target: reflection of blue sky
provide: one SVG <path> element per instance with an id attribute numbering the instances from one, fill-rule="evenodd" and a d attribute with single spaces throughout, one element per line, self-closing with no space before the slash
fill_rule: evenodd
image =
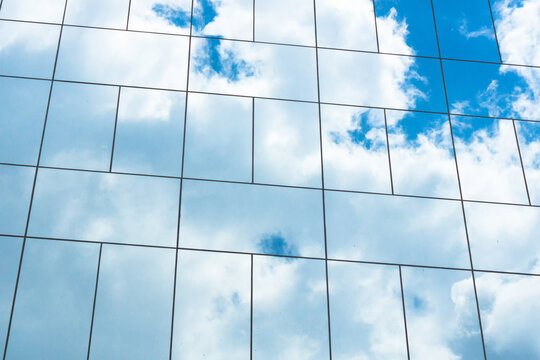
<path id="1" fill-rule="evenodd" d="M 5 342 L 11 309 L 17 273 L 18 265 L 22 243 L 22 238 L 0 237 L 0 343 L 5 345 Z"/>
<path id="2" fill-rule="evenodd" d="M 272 234 L 264 235 L 259 242 L 258 245 L 261 253 L 279 255 L 297 256 L 298 253 L 294 246 L 288 243 L 284 237 L 278 233 L 276 234 Z"/>

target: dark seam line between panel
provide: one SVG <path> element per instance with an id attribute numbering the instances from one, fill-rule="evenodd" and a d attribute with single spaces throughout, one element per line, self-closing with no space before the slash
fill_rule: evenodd
<path id="1" fill-rule="evenodd" d="M 318 116 L 319 127 L 320 155 L 321 177 L 321 189 L 322 211 L 323 230 L 324 240 L 324 254 L 326 290 L 326 297 L 328 330 L 328 340 L 329 360 L 332 360 L 332 348 L 331 325 L 330 300 L 329 289 L 328 266 L 327 228 L 326 223 L 325 185 L 324 178 L 323 143 L 322 122 L 321 105 L 320 86 L 318 48 L 317 16 L 316 4 L 316 0 L 313 0 L 314 22 L 315 55 L 316 64 L 317 86 L 317 94 Z"/>
<path id="2" fill-rule="evenodd" d="M 402 275 L 402 269 L 401 265 L 398 266 L 399 272 L 400 285 L 401 293 L 402 306 L 404 325 L 406 343 L 407 355 L 407 359 L 410 360 L 410 353 L 408 335 L 407 321 L 406 318 L 405 301 L 403 284 Z"/>
<path id="3" fill-rule="evenodd" d="M 175 268 L 173 286 L 172 313 L 171 316 L 171 333 L 170 337 L 169 360 L 172 360 L 173 350 L 174 330 L 176 295 L 177 282 L 178 264 L 178 253 L 180 241 L 180 228 L 182 200 L 185 150 L 187 124 L 189 85 L 190 62 L 191 58 L 192 37 L 194 4 L 194 0 L 192 0 L 191 3 L 190 26 L 190 31 L 188 45 L 186 82 L 183 127 L 182 145 L 181 174 L 179 185 L 178 215 L 177 224 L 176 245 Z"/>
<path id="4" fill-rule="evenodd" d="M 515 122 L 516 121 L 512 121 L 514 133 L 515 136 L 518 153 L 521 166 L 523 177 L 525 187 L 528 201 L 529 205 L 532 205 L 528 187 L 528 183 L 527 180 L 524 166 L 522 158 L 521 150 L 520 149 L 519 138 L 516 127 Z"/>
<path id="5" fill-rule="evenodd" d="M 109 172 L 105 170 L 97 170 L 70 168 L 47 166 L 39 166 L 40 169 L 44 169 L 65 171 L 83 172 L 105 174 L 110 174 L 126 176 L 142 176 L 146 177 L 167 179 L 197 181 L 231 184 L 242 185 L 250 185 L 274 187 L 317 191 L 323 188 L 313 187 L 292 185 L 265 183 L 230 180 L 210 179 L 203 178 L 185 177 L 139 173 L 121 172 Z M 449 201 L 462 201 L 458 198 L 452 198 L 428 196 L 407 194 L 374 192 L 355 190 L 329 188 L 325 188 L 325 191 L 358 194 L 371 195 L 392 196 L 408 198 Z M 498 205 L 517 206 L 523 207 L 540 208 L 540 205 L 520 203 L 513 203 L 470 199 L 462 199 L 466 203 L 474 203 Z M 0 165 L 7 166 L 28 167 L 35 168 L 35 165 L 8 163 L 0 163 Z"/>
<path id="6" fill-rule="evenodd" d="M 252 42 L 255 42 L 255 0 L 253 0 L 252 5 Z"/>
<path id="7" fill-rule="evenodd" d="M 319 102 L 312 100 L 291 99 L 259 96 L 201 91 L 188 91 L 168 88 L 150 87 L 108 83 L 80 81 L 61 79 L 54 79 L 55 82 L 104 86 L 130 88 L 136 89 L 153 90 L 198 94 L 209 95 L 215 95 L 242 98 L 291 102 L 317 104 Z M 371 109 L 406 112 L 433 114 L 444 115 L 448 115 L 448 112 L 435 111 L 415 109 L 407 109 L 387 107 L 353 104 L 327 102 L 320 101 L 320 105 L 325 105 Z M 450 112 L 451 116 L 469 117 L 487 119 L 524 121 L 525 122 L 540 122 L 540 119 L 531 119 L 504 117 L 495 117 L 482 115 L 455 113 Z M 44 78 L 10 75 L 0 74 L 0 77 L 42 81 L 51 81 L 51 79 Z"/>
<path id="8" fill-rule="evenodd" d="M 255 98 L 252 98 L 252 136 L 251 143 L 252 141 L 251 148 L 252 146 L 251 152 L 252 150 L 251 157 L 251 182 L 253 185 L 254 181 L 254 170 L 255 160 L 254 156 L 255 142 Z"/>
<path id="9" fill-rule="evenodd" d="M 433 0 L 430 0 L 431 4 L 434 24 L 439 57 L 442 79 L 445 95 L 445 99 L 448 115 L 448 120 L 454 155 L 455 164 L 458 183 L 463 220 L 464 227 L 466 238 L 470 264 L 472 281 L 473 281 L 473 285 L 479 326 L 483 352 L 484 360 L 487 360 L 484 336 L 479 303 L 475 277 L 474 272 L 474 267 L 471 248 L 464 203 L 463 198 L 462 188 L 456 151 L 449 105 L 444 72 L 443 62 L 441 55 L 440 47 Z"/>
<path id="10" fill-rule="evenodd" d="M 386 139 L 387 147 L 387 152 L 389 168 L 391 190 L 391 195 L 395 195 L 393 181 L 391 158 L 389 142 L 389 136 L 388 131 L 387 120 L 386 109 L 383 109 L 385 128 Z"/>
<path id="11" fill-rule="evenodd" d="M 253 358 L 253 276 L 254 268 L 253 254 L 250 254 L 251 275 L 250 290 L 250 360 L 254 359 Z"/>
<path id="12" fill-rule="evenodd" d="M 499 59 L 500 59 L 500 63 L 502 64 L 503 62 L 500 49 L 497 33 L 493 14 L 491 5 L 490 0 L 487 0 L 490 14 L 493 28 L 494 34 L 495 39 L 497 47 Z"/>
<path id="13" fill-rule="evenodd" d="M 379 39 L 378 32 L 377 18 L 376 11 L 375 0 L 372 0 L 373 9 L 374 21 L 375 33 L 376 37 L 377 53 L 380 53 Z"/>
<path id="14" fill-rule="evenodd" d="M 40 144 L 37 161 L 37 165 L 35 169 L 32 188 L 30 198 L 24 236 L 22 244 L 20 257 L 17 274 L 13 296 L 9 320 L 7 329 L 4 349 L 3 360 L 6 360 L 7 351 L 11 329 L 15 304 L 16 300 L 21 271 L 29 225 L 35 190 L 39 167 L 47 122 L 53 88 L 61 41 L 68 0 L 65 0 L 62 21 L 60 29 L 54 64 L 52 74 L 52 80 L 50 86 L 48 99 L 42 131 Z"/>
<path id="15" fill-rule="evenodd" d="M 367 264 L 389 266 L 400 266 L 409 268 L 432 269 L 471 272 L 470 268 L 451 267 L 445 266 L 425 265 L 401 263 L 389 262 L 382 262 L 363 260 L 328 258 L 329 262 Z M 272 254 L 243 251 L 223 250 L 188 247 L 178 247 L 178 250 L 200 252 L 231 254 L 249 256 L 247 255 L 283 258 L 312 260 L 325 261 L 324 257 L 290 255 Z M 86 240 L 28 235 L 27 239 L 36 239 L 53 241 L 77 242 L 81 243 L 109 245 L 114 246 L 123 246 L 175 250 L 174 246 L 143 244 L 119 242 Z M 529 276 L 536 277 L 540 277 L 540 273 L 533 273 L 510 271 L 483 269 L 474 268 L 474 272 L 492 273 L 506 275 Z M 4 234 L 0 234 L 1 237 L 19 238 L 23 238 L 23 235 Z"/>
<path id="16" fill-rule="evenodd" d="M 228 41 L 254 43 L 260 44 L 307 48 L 316 48 L 312 45 L 308 45 L 291 43 L 285 43 L 265 41 L 259 41 L 221 37 L 220 36 L 202 35 L 195 34 L 191 36 L 192 38 L 209 39 Z M 433 59 L 438 61 L 439 57 L 423 55 L 418 55 L 401 53 L 383 52 L 379 52 L 371 50 L 365 50 L 345 48 L 318 46 L 319 49 L 344 51 L 349 52 L 388 55 L 415 58 Z M 64 27 L 68 27 L 88 29 L 103 30 L 117 31 L 161 35 L 183 37 L 189 37 L 189 35 L 185 34 L 161 32 L 140 30 L 127 30 L 120 28 L 113 28 L 72 24 L 64 24 Z M 443 60 L 500 65 L 534 68 L 540 68 L 540 65 L 509 63 L 481 60 L 440 57 Z M 12 19 L 0 18 L 0 21 L 25 23 L 29 23 L 60 26 L 60 23 Z"/>
<path id="17" fill-rule="evenodd" d="M 131 0 L 129 0 L 127 16 L 126 27 L 126 29 L 124 30 L 128 31 L 129 27 L 130 14 L 131 8 Z"/>
<path id="18" fill-rule="evenodd" d="M 90 329 L 88 346 L 87 355 L 87 360 L 91 359 L 90 358 L 91 344 L 92 340 L 93 328 L 95 313 L 96 302 L 97 296 L 98 286 L 99 280 L 100 268 L 102 252 L 103 243 L 100 243 L 97 270 L 95 285 L 95 288 L 93 301 L 93 305 L 91 317 L 91 322 Z"/>
<path id="19" fill-rule="evenodd" d="M 113 172 L 112 171 L 114 156 L 115 145 L 117 128 L 118 117 L 119 109 L 121 86 L 118 87 L 118 92 L 116 108 L 115 120 L 114 127 L 112 143 L 111 151 L 110 164 L 109 169 L 109 173 Z"/>

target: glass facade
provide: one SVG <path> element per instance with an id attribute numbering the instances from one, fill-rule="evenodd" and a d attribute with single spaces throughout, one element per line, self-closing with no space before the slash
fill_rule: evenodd
<path id="1" fill-rule="evenodd" d="M 540 0 L 0 0 L 0 343 L 4 359 L 124 359 L 219 360 L 240 359 L 327 360 L 399 359 L 476 360 L 540 359 Z"/>

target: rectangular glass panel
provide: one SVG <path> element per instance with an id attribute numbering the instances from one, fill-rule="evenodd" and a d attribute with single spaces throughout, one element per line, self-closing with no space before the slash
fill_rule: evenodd
<path id="1" fill-rule="evenodd" d="M 454 198 L 459 200 L 460 196 L 454 152 L 448 116 L 446 115 L 412 112 L 387 111 L 388 131 L 394 190 L 399 194 Z"/>
<path id="2" fill-rule="evenodd" d="M 288 43 L 315 46 L 314 7 L 314 2 L 310 0 L 255 0 L 255 40 L 280 43 Z"/>
<path id="3" fill-rule="evenodd" d="M 206 0 L 194 0 L 193 27 L 193 34 L 222 37 L 232 39 L 249 40 L 253 40 L 253 7 L 255 2 L 252 0 L 230 0 L 226 1 Z"/>
<path id="4" fill-rule="evenodd" d="M 0 162 L 22 164 L 36 164 L 40 145 L 50 87 L 50 81 L 41 81 L 0 77 Z"/>
<path id="5" fill-rule="evenodd" d="M 516 203 L 528 203 L 527 195 L 512 121 L 481 118 L 469 118 L 452 116 L 452 125 L 455 142 L 457 159 L 463 195 L 465 199 L 507 202 Z"/>
<path id="6" fill-rule="evenodd" d="M 226 94 L 313 101 L 317 101 L 317 78 L 315 49 L 311 48 L 232 41 L 214 39 L 192 38 L 190 74 L 190 90 Z"/>
<path id="7" fill-rule="evenodd" d="M 360 194 L 327 191 L 325 195 L 328 254 L 329 258 L 408 264 L 459 267 L 470 267 L 461 204 L 456 201 Z"/>
<path id="8" fill-rule="evenodd" d="M 377 51 L 377 42 L 375 20 L 372 0 L 342 0 L 338 2 L 331 0 L 316 0 L 316 6 L 317 16 L 318 46 L 327 47 L 371 51 Z"/>
<path id="9" fill-rule="evenodd" d="M 174 281 L 175 250 L 144 247 L 104 245 L 102 254 L 99 280 L 96 300 L 92 341 L 89 358 L 102 360 L 123 358 L 136 360 L 159 359 L 167 359 L 169 355 L 172 314 L 172 305 Z"/>
<path id="10" fill-rule="evenodd" d="M 538 345 L 537 336 L 540 330 L 539 312 L 540 282 L 540 277 L 499 274 L 489 274 L 476 272 L 476 284 L 478 291 L 478 297 L 482 318 L 487 357 L 491 360 L 520 359 L 534 359 L 540 357 L 540 349 Z"/>
<path id="11" fill-rule="evenodd" d="M 6 355 L 6 359 L 85 359 L 87 355 L 99 252 L 99 245 L 82 243 L 27 239 L 21 271 L 10 336 Z"/>
<path id="12" fill-rule="evenodd" d="M 65 24 L 70 24 L 90 26 L 95 26 L 111 28 L 120 28 L 125 29 L 127 25 L 127 17 L 130 0 L 68 0 L 65 19 Z"/>
<path id="13" fill-rule="evenodd" d="M 63 31 L 58 60 L 56 78 L 88 82 L 149 87 L 184 90 L 186 85 L 188 49 L 188 38 L 179 36 L 165 35 L 96 29 L 66 27 Z"/>
<path id="14" fill-rule="evenodd" d="M 34 177 L 35 169 L 30 167 L 24 167 L 4 165 L 0 165 L 0 234 L 20 235 L 24 235 L 27 221 L 30 199 Z"/>
<path id="15" fill-rule="evenodd" d="M 29 230 L 29 235 L 99 241 L 175 246 L 178 216 L 179 180 L 158 178 L 58 170 L 40 169 L 38 176 Z"/>
<path id="16" fill-rule="evenodd" d="M 479 60 L 499 62 L 499 55 L 488 1 L 484 0 L 455 0 L 451 1 L 439 0 L 433 0 L 433 4 L 441 53 L 442 57 L 460 59 Z"/>
<path id="17" fill-rule="evenodd" d="M 321 49 L 319 53 L 319 62 L 321 101 L 332 103 L 394 108 L 406 110 L 413 109 L 446 112 L 446 107 L 440 65 L 438 60 L 432 59 L 390 55 L 352 52 Z"/>
<path id="18" fill-rule="evenodd" d="M 405 308 L 407 316 L 408 337 L 411 359 L 427 360 L 432 359 L 464 359 L 479 360 L 484 359 L 482 341 L 471 273 L 464 271 L 412 268 L 402 268 Z"/>
<path id="19" fill-rule="evenodd" d="M 438 57 L 438 50 L 431 3 L 429 0 L 375 0 L 375 7 L 377 15 L 377 21 L 379 45 L 381 52 L 408 54 L 414 54 L 422 56 L 431 56 Z"/>
<path id="20" fill-rule="evenodd" d="M 187 126 L 185 143 L 184 176 L 194 178 L 245 181 L 251 181 L 252 155 L 252 99 L 239 97 L 196 94 L 190 94 L 188 100 Z"/>
<path id="21" fill-rule="evenodd" d="M 382 110 L 340 106 L 322 105 L 321 112 L 325 184 L 325 188 L 335 189 L 380 192 L 391 193 L 390 172 L 388 158 L 384 114 Z"/>
<path id="22" fill-rule="evenodd" d="M 536 273 L 540 274 L 540 244 L 537 237 L 540 232 L 540 208 L 520 206 L 473 203 L 466 203 L 465 206 L 473 263 L 476 269 Z"/>
<path id="23" fill-rule="evenodd" d="M 302 186 L 321 187 L 321 164 L 318 108 L 317 104 L 266 100 L 256 99 L 254 112 L 255 118 L 254 124 L 255 128 L 254 145 L 254 177 L 256 182 Z"/>
<path id="24" fill-rule="evenodd" d="M 250 358 L 250 339 L 251 271 L 250 256 L 190 251 L 179 251 L 175 312 L 173 354 L 172 359 L 177 360 L 235 359 L 246 360 Z"/>
<path id="25" fill-rule="evenodd" d="M 329 359 L 328 340 L 328 324 L 326 294 L 325 267 L 324 261 L 299 259 L 283 259 L 271 257 L 254 256 L 253 301 L 253 359 L 266 359 L 270 358 L 287 359 L 300 359 L 304 358 L 325 360 Z"/>
<path id="26" fill-rule="evenodd" d="M 180 230 L 180 247 L 253 252 L 269 254 L 324 257 L 324 242 L 321 191 L 256 185 L 234 184 L 185 180 L 183 183 L 182 208 Z"/>
<path id="27" fill-rule="evenodd" d="M 332 340 L 332 354 L 335 359 L 407 359 L 407 347 L 405 333 L 399 273 L 397 267 L 335 262 L 328 262 Z"/>
<path id="28" fill-rule="evenodd" d="M 41 0 L 37 1 L 33 0 L 3 0 L 1 8 L 0 15 L 3 18 L 32 21 L 48 22 L 57 23 L 61 23 L 62 21 L 66 0 Z"/>
<path id="29" fill-rule="evenodd" d="M 97 170 L 109 170 L 118 95 L 118 87 L 55 82 L 53 86 L 44 138 L 40 165 L 49 166 Z"/>
<path id="30" fill-rule="evenodd" d="M 60 26 L 40 24 L 5 21 L 0 21 L 0 32 L 2 36 L 0 39 L 0 75 L 28 76 L 29 77 L 51 78 L 53 72 L 59 37 Z"/>
<path id="31" fill-rule="evenodd" d="M 182 156 L 182 148 L 185 108 L 185 94 L 180 92 L 127 88 L 121 88 L 112 168 L 114 171 L 175 176 L 180 176 Z"/>
<path id="32" fill-rule="evenodd" d="M 190 31 L 191 15 L 191 8 L 192 0 L 131 0 L 129 23 L 129 30 L 151 31 L 156 32 L 182 34 L 189 35 Z"/>

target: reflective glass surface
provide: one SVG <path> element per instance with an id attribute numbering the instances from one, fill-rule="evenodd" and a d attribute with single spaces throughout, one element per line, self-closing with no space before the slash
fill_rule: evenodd
<path id="1" fill-rule="evenodd" d="M 477 360 L 540 360 L 538 308 L 540 257 L 540 0 L 0 0 L 0 350 L 4 359 L 333 360 Z"/>

